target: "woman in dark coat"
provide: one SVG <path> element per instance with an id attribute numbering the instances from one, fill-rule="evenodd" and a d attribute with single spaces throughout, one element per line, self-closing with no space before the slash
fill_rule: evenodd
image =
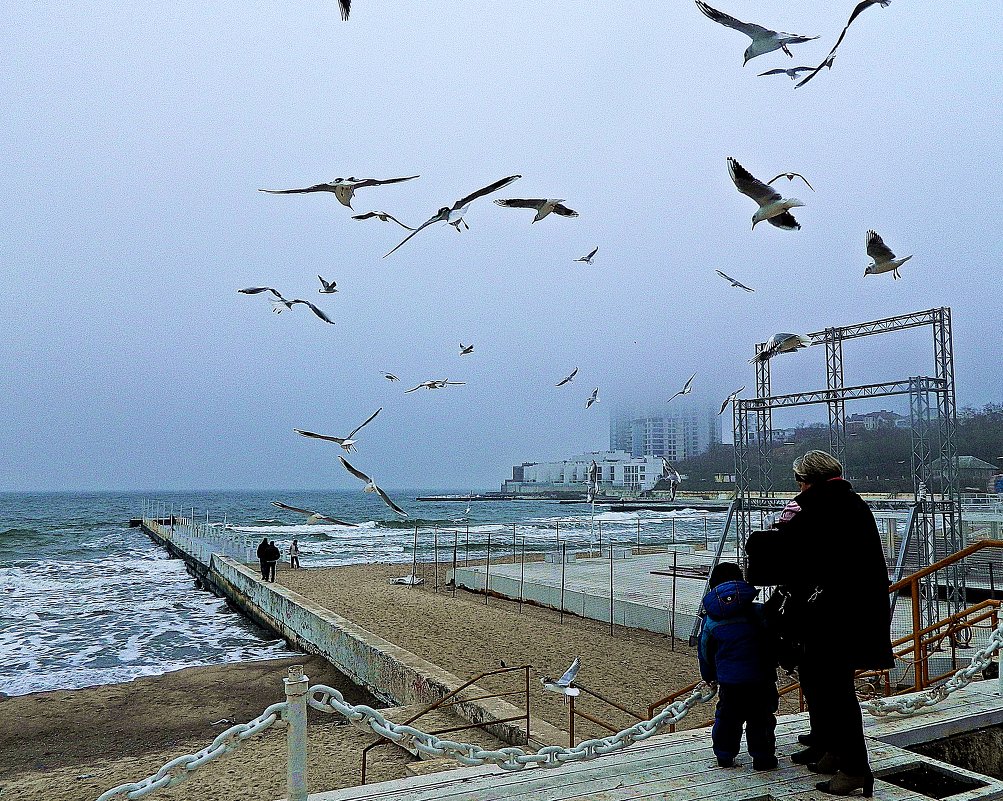
<path id="1" fill-rule="evenodd" d="M 869 769 L 860 708 L 854 689 L 854 671 L 884 669 L 894 666 L 890 640 L 889 580 L 880 538 L 872 512 L 842 476 L 842 465 L 825 451 L 811 451 L 793 462 L 799 493 L 774 529 L 751 533 L 746 544 L 749 583 L 762 586 L 784 585 L 789 595 L 783 614 L 785 620 L 794 620 L 800 651 L 797 668 L 812 722 L 811 745 L 791 758 L 798 763 L 810 764 L 817 772 L 836 773 L 831 780 L 817 784 L 819 790 L 837 795 L 850 795 L 858 789 L 870 797 L 874 779 Z"/>

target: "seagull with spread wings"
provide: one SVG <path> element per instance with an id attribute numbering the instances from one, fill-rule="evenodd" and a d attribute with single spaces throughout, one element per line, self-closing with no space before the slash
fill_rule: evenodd
<path id="1" fill-rule="evenodd" d="M 723 401 L 718 415 L 721 415 L 730 403 L 737 399 L 738 395 L 745 390 L 744 384 L 741 388 L 733 392 Z"/>
<path id="2" fill-rule="evenodd" d="M 591 394 L 587 400 L 585 404 L 585 409 L 589 409 L 593 404 L 599 402 L 599 396 L 598 398 L 599 389 L 600 388 L 596 387 Z"/>
<path id="3" fill-rule="evenodd" d="M 563 199 L 497 199 L 493 202 L 500 206 L 510 208 L 529 208 L 537 210 L 532 223 L 542 220 L 552 212 L 560 216 L 569 217 L 579 217 L 578 212 L 566 207 Z"/>
<path id="4" fill-rule="evenodd" d="M 392 222 L 397 224 L 407 230 L 414 231 L 414 227 L 408 226 L 392 215 L 383 211 L 371 211 L 361 214 L 353 215 L 352 219 L 359 220 L 365 220 L 375 218 L 385 222 Z"/>
<path id="5" fill-rule="evenodd" d="M 758 74 L 759 77 L 781 74 L 785 74 L 793 81 L 797 80 L 801 72 L 807 72 L 812 70 L 814 68 L 807 66 L 795 66 L 797 67 L 785 68 L 777 68 L 768 70 Z"/>
<path id="6" fill-rule="evenodd" d="M 460 224 L 467 225 L 463 219 L 472 202 L 479 198 L 499 190 L 510 184 L 522 176 L 517 174 L 501 179 L 457 200 L 450 206 L 441 207 L 439 211 L 415 229 L 403 240 L 384 256 L 385 258 L 397 250 L 418 233 L 436 222 L 447 222 L 460 232 Z"/>
<path id="7" fill-rule="evenodd" d="M 383 377 L 392 383 L 395 382 L 399 382 L 399 377 L 392 373 L 388 372 L 383 372 Z"/>
<path id="8" fill-rule="evenodd" d="M 898 271 L 899 267 L 912 258 L 912 254 L 898 259 L 891 249 L 887 247 L 880 236 L 874 230 L 868 230 L 866 237 L 866 252 L 874 261 L 866 267 L 864 275 L 879 274 L 892 271 L 893 279 L 897 280 L 901 277 Z"/>
<path id="9" fill-rule="evenodd" d="M 754 292 L 754 289 L 740 282 L 719 270 L 714 270 L 718 275 L 730 283 L 733 287 L 742 289 L 748 292 Z"/>
<path id="10" fill-rule="evenodd" d="M 343 456 L 338 456 L 339 459 L 343 465 L 351 474 L 365 483 L 364 492 L 370 492 L 375 493 L 395 512 L 399 515 L 404 517 L 408 517 L 408 513 L 391 500 L 387 494 L 380 488 L 376 484 L 369 476 L 352 466 Z"/>
<path id="11" fill-rule="evenodd" d="M 786 230 L 798 230 L 801 226 L 790 213 L 790 208 L 805 206 L 803 202 L 794 198 L 784 199 L 780 193 L 754 177 L 732 157 L 728 157 L 727 162 L 730 175 L 738 191 L 756 201 L 759 207 L 752 219 L 752 228 L 764 220 L 777 227 Z"/>
<path id="12" fill-rule="evenodd" d="M 578 258 L 573 261 L 577 262 L 582 262 L 591 265 L 599 248 L 598 246 L 591 251 L 591 252 L 584 256 Z"/>
<path id="13" fill-rule="evenodd" d="M 555 386 L 559 387 L 569 383 L 574 379 L 580 369 L 576 366 L 572 372 L 564 378 L 559 381 Z"/>
<path id="14" fill-rule="evenodd" d="M 361 188 L 398 183 L 415 179 L 421 176 L 418 175 L 386 179 L 358 179 L 353 177 L 343 178 L 336 178 L 329 182 L 302 188 L 280 190 L 260 189 L 259 191 L 272 194 L 299 194 L 321 192 L 330 192 L 334 194 L 340 203 L 348 208 L 352 208 L 352 199 L 356 190 Z"/>
<path id="15" fill-rule="evenodd" d="M 467 345 L 465 346 L 461 341 L 459 344 L 459 356 L 467 355 L 473 352 L 474 348 L 473 344 Z"/>
<path id="16" fill-rule="evenodd" d="M 347 21 L 349 19 L 351 0 L 338 0 L 342 19 L 343 21 Z"/>
<path id="17" fill-rule="evenodd" d="M 344 450 L 350 453 L 354 451 L 356 442 L 354 436 L 380 413 L 383 407 L 381 407 L 369 417 L 361 424 L 354 429 L 345 437 L 338 437 L 323 435 L 312 432 L 299 429 L 294 429 L 295 433 L 300 434 L 301 436 L 333 442 L 337 444 Z"/>
<path id="18" fill-rule="evenodd" d="M 322 287 L 317 291 L 321 294 L 332 294 L 338 292 L 336 280 L 327 281 L 319 275 L 317 276 Z"/>
<path id="19" fill-rule="evenodd" d="M 294 305 L 301 304 L 305 305 L 320 319 L 329 324 L 334 324 L 334 321 L 329 318 L 321 309 L 309 301 L 301 299 L 285 299 L 276 289 L 269 287 L 251 287 L 238 290 L 239 293 L 250 295 L 266 292 L 272 293 L 277 299 L 273 302 L 273 312 L 278 313 L 292 309 Z"/>
<path id="20" fill-rule="evenodd" d="M 765 344 L 764 349 L 753 358 L 749 363 L 762 363 L 767 361 L 777 354 L 793 352 L 799 349 L 813 345 L 812 340 L 806 335 L 794 333 L 775 333 Z"/>
<path id="21" fill-rule="evenodd" d="M 792 182 L 795 177 L 800 178 L 810 190 L 815 191 L 811 185 L 805 177 L 799 173 L 795 172 L 784 172 L 779 174 L 766 183 L 771 185 L 781 177 L 785 177 Z"/>
<path id="22" fill-rule="evenodd" d="M 750 37 L 752 41 L 745 52 L 743 66 L 751 59 L 776 50 L 782 50 L 789 56 L 794 57 L 787 46 L 794 44 L 799 44 L 819 38 L 818 36 L 806 36 L 775 31 L 756 24 L 743 22 L 711 7 L 701 0 L 696 0 L 696 5 L 703 14 L 715 22 L 738 31 Z"/>
<path id="23" fill-rule="evenodd" d="M 357 527 L 357 524 L 344 521 L 313 511 L 288 505 L 277 501 L 272 501 L 271 504 L 280 509 L 305 515 L 307 516 L 306 525 L 313 525 L 320 521 L 329 522 L 338 525 L 353 527 Z M 261 522 L 270 522 L 268 521 L 258 521 Z"/>
<path id="24" fill-rule="evenodd" d="M 831 69 L 835 53 L 843 40 L 849 27 L 857 17 L 861 13 L 869 7 L 876 4 L 886 7 L 890 4 L 891 0 L 862 0 L 855 7 L 836 42 L 829 52 L 825 59 L 807 75 L 795 85 L 795 88 L 799 88 L 814 78 L 823 68 L 827 68 Z"/>
<path id="25" fill-rule="evenodd" d="M 457 382 L 444 379 L 440 380 L 431 380 L 425 381 L 408 390 L 403 394 L 407 394 L 419 390 L 417 389 L 425 388 L 431 390 L 445 388 L 443 387 L 454 385 L 465 385 L 465 382 Z"/>
<path id="26" fill-rule="evenodd" d="M 572 685 L 581 667 L 581 657 L 576 657 L 568 669 L 560 677 L 556 679 L 545 677 L 540 680 L 544 688 L 550 691 L 560 693 L 566 696 L 576 696 L 580 693 L 579 689 Z"/>
<path id="27" fill-rule="evenodd" d="M 692 386 L 696 373 L 694 373 L 685 383 L 682 389 L 678 391 L 665 402 L 671 401 L 676 397 L 686 395 L 692 393 Z"/>

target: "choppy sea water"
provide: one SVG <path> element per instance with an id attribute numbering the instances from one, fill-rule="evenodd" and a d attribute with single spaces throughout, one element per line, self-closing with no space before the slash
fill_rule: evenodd
<path id="1" fill-rule="evenodd" d="M 239 492 L 139 494 L 119 493 L 0 493 L 0 692 L 11 695 L 116 682 L 193 666 L 291 655 L 284 642 L 227 609 L 224 601 L 206 592 L 196 591 L 182 561 L 170 558 L 137 528 L 128 528 L 128 519 L 139 516 L 144 503 L 156 498 L 163 513 L 190 514 L 194 506 L 195 518 L 226 526 L 237 533 L 273 539 L 284 549 L 295 537 L 299 542 L 304 567 L 380 562 L 401 563 L 403 576 L 414 559 L 452 561 L 483 558 L 488 553 L 507 557 L 515 547 L 539 550 L 555 549 L 559 540 L 577 547 L 598 546 L 598 540 L 649 544 L 694 541 L 717 537 L 724 515 L 694 511 L 624 513 L 592 511 L 588 505 L 535 501 L 415 502 L 416 495 L 447 493 L 406 491 L 391 493 L 413 515 L 409 520 L 397 519 L 377 498 L 357 492 Z M 328 524 L 304 525 L 304 517 L 275 509 L 272 500 L 319 511 L 360 524 L 353 528 Z"/>

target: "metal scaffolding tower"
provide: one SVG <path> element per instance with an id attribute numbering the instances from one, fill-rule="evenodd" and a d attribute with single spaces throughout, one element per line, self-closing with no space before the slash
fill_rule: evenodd
<path id="1" fill-rule="evenodd" d="M 809 334 L 813 345 L 825 345 L 827 389 L 780 395 L 771 394 L 770 360 L 756 365 L 757 397 L 733 402 L 733 419 L 737 491 L 734 509 L 738 549 L 744 562 L 744 541 L 754 528 L 763 526 L 766 514 L 782 509 L 789 497 L 777 497 L 774 482 L 772 410 L 824 403 L 828 408 L 829 444 L 832 454 L 848 468 L 846 461 L 846 401 L 856 399 L 907 395 L 910 403 L 913 487 L 912 516 L 900 562 L 912 569 L 925 566 L 961 549 L 965 544 L 961 523 L 955 436 L 957 426 L 950 308 L 944 307 L 872 321 L 827 329 Z M 843 343 L 847 340 L 929 325 L 933 333 L 934 375 L 904 378 L 876 384 L 845 386 L 843 366 Z M 938 596 L 947 603 L 951 614 L 965 607 L 965 576 L 958 566 L 939 578 L 931 576 L 922 587 L 924 626 L 945 616 L 938 608 Z M 765 342 L 756 346 L 757 355 L 765 348 Z"/>

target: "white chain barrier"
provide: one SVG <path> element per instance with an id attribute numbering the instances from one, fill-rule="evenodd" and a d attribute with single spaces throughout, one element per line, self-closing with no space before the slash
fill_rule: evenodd
<path id="1" fill-rule="evenodd" d="M 354 725 L 401 745 L 408 745 L 429 756 L 450 758 L 465 766 L 479 766 L 490 762 L 504 770 L 516 771 L 532 766 L 555 768 L 569 762 L 590 760 L 622 750 L 634 743 L 647 739 L 666 727 L 682 720 L 696 704 L 708 701 L 716 694 L 715 689 L 705 685 L 698 686 L 688 697 L 673 702 L 650 720 L 640 722 L 609 737 L 587 740 L 571 748 L 553 745 L 544 747 L 532 754 L 519 747 L 508 747 L 495 750 L 486 750 L 474 745 L 442 739 L 407 725 L 395 724 L 388 720 L 378 711 L 365 705 L 353 706 L 345 702 L 341 692 L 324 684 L 310 687 L 308 703 L 315 710 L 342 715 Z"/>
<path id="2" fill-rule="evenodd" d="M 993 661 L 993 654 L 1003 650 L 1003 621 L 989 637 L 987 645 L 973 656 L 971 663 L 966 667 L 957 671 L 952 677 L 943 684 L 907 699 L 875 699 L 863 704 L 864 709 L 874 716 L 883 716 L 895 713 L 906 715 L 912 715 L 940 702 L 956 690 L 966 686 L 975 680 L 976 675 L 986 670 Z"/>
<path id="3" fill-rule="evenodd" d="M 235 751 L 247 739 L 266 730 L 277 722 L 286 707 L 286 701 L 270 705 L 257 717 L 247 723 L 234 725 L 219 734 L 212 743 L 195 754 L 184 755 L 171 760 L 153 774 L 140 781 L 120 785 L 107 791 L 100 796 L 96 801 L 112 801 L 112 799 L 138 799 L 156 791 L 177 785 L 187 780 L 195 771 L 211 761 Z"/>

